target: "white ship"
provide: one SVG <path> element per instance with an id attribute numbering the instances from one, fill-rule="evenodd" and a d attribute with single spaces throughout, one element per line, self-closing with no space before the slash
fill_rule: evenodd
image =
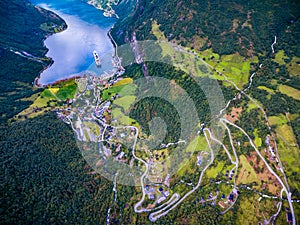
<path id="1" fill-rule="evenodd" d="M 94 50 L 93 53 L 94 59 L 97 66 L 98 67 L 102 66 L 101 65 L 101 62 L 98 54 L 97 51 Z"/>

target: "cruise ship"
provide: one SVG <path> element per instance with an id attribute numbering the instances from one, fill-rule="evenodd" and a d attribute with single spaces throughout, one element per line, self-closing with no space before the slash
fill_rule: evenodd
<path id="1" fill-rule="evenodd" d="M 97 51 L 94 50 L 93 53 L 94 59 L 97 66 L 98 67 L 102 66 L 101 65 L 101 62 L 98 54 Z"/>

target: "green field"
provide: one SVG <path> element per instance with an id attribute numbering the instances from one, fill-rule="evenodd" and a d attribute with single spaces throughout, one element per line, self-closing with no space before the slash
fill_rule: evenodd
<path id="1" fill-rule="evenodd" d="M 132 125 L 134 121 L 135 122 L 136 122 L 135 120 L 123 114 L 123 113 L 120 108 L 113 108 L 112 111 L 112 116 L 113 120 L 117 120 L 119 122 L 123 125 Z"/>
<path id="2" fill-rule="evenodd" d="M 255 200 L 254 197 L 248 198 L 244 196 L 245 197 L 241 197 L 240 204 L 237 215 L 238 219 L 236 220 L 236 224 L 239 224 L 244 225 L 244 221 L 251 221 L 251 223 L 256 224 L 258 224 L 259 220 L 259 218 L 255 209 L 258 204 L 258 197 L 257 195 Z"/>
<path id="3" fill-rule="evenodd" d="M 300 76 L 300 65 L 299 67 L 300 58 L 298 57 L 293 57 L 293 58 L 290 63 L 289 63 L 286 65 L 289 72 L 291 76 L 295 76 L 299 78 Z"/>
<path id="4" fill-rule="evenodd" d="M 195 151 L 204 152 L 209 152 L 210 155 L 210 153 L 209 148 L 204 135 L 203 135 L 195 137 L 190 143 L 189 143 L 185 150 L 185 152 L 189 152 L 191 153 Z M 180 163 L 181 164 L 177 167 L 179 168 L 177 172 L 178 175 L 180 176 L 184 176 L 188 171 L 191 172 L 190 165 L 192 163 L 191 160 L 185 159 L 184 160 L 184 161 Z M 196 157 L 193 159 L 196 160 Z"/>
<path id="5" fill-rule="evenodd" d="M 282 125 L 277 127 L 276 129 L 276 133 L 280 135 L 285 141 L 292 145 L 295 145 L 296 143 L 296 139 L 291 126 L 287 125 L 288 124 L 284 124 Z"/>
<path id="6" fill-rule="evenodd" d="M 221 172 L 224 166 L 224 162 L 218 162 L 216 167 L 209 167 L 206 171 L 206 176 L 209 178 L 215 178 L 218 174 L 219 173 Z"/>
<path id="7" fill-rule="evenodd" d="M 280 114 L 276 116 L 272 116 L 268 117 L 268 120 L 271 126 L 274 125 L 282 125 L 287 123 L 288 122 L 286 116 L 282 114 Z"/>
<path id="8" fill-rule="evenodd" d="M 153 21 L 152 24 L 152 32 L 158 40 L 166 40 L 166 38 L 163 32 L 159 30 L 160 25 L 158 25 L 157 21 Z"/>
<path id="9" fill-rule="evenodd" d="M 40 96 L 44 98 L 53 99 L 57 99 L 55 97 L 50 90 L 46 89 L 41 93 L 41 95 Z"/>
<path id="10" fill-rule="evenodd" d="M 278 89 L 281 93 L 293 98 L 297 100 L 300 100 L 300 91 L 292 87 L 285 85 L 280 85 L 279 84 Z"/>
<path id="11" fill-rule="evenodd" d="M 256 57 L 245 59 L 237 53 L 236 54 L 226 55 L 219 56 L 218 54 L 214 53 L 213 53 L 211 49 L 208 49 L 198 54 L 200 57 L 211 66 L 222 73 L 227 76 L 229 80 L 234 82 L 239 88 L 241 88 L 248 83 L 248 79 L 250 74 L 250 64 L 253 63 L 258 63 L 258 58 Z M 218 77 L 217 78 L 219 81 Z"/>
<path id="12" fill-rule="evenodd" d="M 158 39 L 156 40 L 163 41 L 159 43 L 159 45 L 162 50 L 162 56 L 164 57 L 166 56 L 177 57 L 175 56 L 177 52 L 175 51 L 174 50 L 168 42 L 167 44 L 167 40 L 163 32 L 159 29 L 160 25 L 156 22 L 158 21 L 153 21 L 152 24 L 152 34 Z"/>
<path id="13" fill-rule="evenodd" d="M 205 136 L 201 135 L 203 136 L 198 136 L 193 139 L 189 144 L 188 142 L 188 145 L 186 149 L 186 152 L 193 152 L 197 150 L 200 151 L 206 151 L 204 150 L 208 149 L 208 145 L 206 141 Z"/>
<path id="14" fill-rule="evenodd" d="M 30 107 L 41 107 L 39 108 L 47 106 L 47 103 L 53 98 L 43 97 L 38 97 L 35 101 Z"/>
<path id="15" fill-rule="evenodd" d="M 204 51 L 202 51 L 200 56 L 206 61 L 210 62 L 214 62 L 214 63 L 221 58 L 220 57 L 217 53 L 215 53 L 211 50 L 213 49 L 207 49 Z M 211 64 L 212 66 L 215 64 Z"/>
<path id="16" fill-rule="evenodd" d="M 290 186 L 300 191 L 300 187 L 297 174 L 295 177 L 295 173 L 298 174 L 300 173 L 300 164 L 298 159 L 299 157 L 299 149 L 295 146 L 297 142 L 293 131 L 292 127 L 288 125 L 288 121 L 285 115 L 280 114 L 276 116 L 272 116 L 268 118 L 271 125 L 275 125 L 276 138 L 278 151 L 281 161 L 282 162 L 289 181 Z"/>
<path id="17" fill-rule="evenodd" d="M 177 173 L 179 176 L 183 176 L 186 172 L 188 168 L 189 160 L 185 158 L 183 161 L 184 162 L 181 162 L 178 168 L 179 168 L 177 172 Z"/>
<path id="18" fill-rule="evenodd" d="M 284 60 L 289 58 L 285 55 L 284 50 L 281 50 L 276 53 L 274 61 L 280 65 L 282 65 L 286 64 Z"/>
<path id="19" fill-rule="evenodd" d="M 265 90 L 269 93 L 273 94 L 276 92 L 274 90 L 265 86 L 258 86 L 257 88 L 261 90 Z"/>
<path id="20" fill-rule="evenodd" d="M 74 98 L 75 93 L 76 95 L 77 90 L 77 86 L 74 81 L 70 83 L 61 87 L 57 92 L 56 95 L 59 99 L 65 101 L 66 99 L 70 99 Z"/>
<path id="21" fill-rule="evenodd" d="M 125 96 L 118 98 L 113 102 L 114 104 L 123 108 L 125 112 L 129 109 L 131 105 L 135 102 L 136 96 L 132 95 L 129 95 Z"/>
<path id="22" fill-rule="evenodd" d="M 54 96 L 48 97 L 46 96 L 50 93 L 46 93 L 45 96 L 47 97 L 44 97 L 38 96 L 35 100 L 29 107 L 25 109 L 21 112 L 15 116 L 15 118 L 22 119 L 24 119 L 24 117 L 33 118 L 37 116 L 41 115 L 46 111 L 51 109 L 54 103 L 49 103 L 50 100 L 54 100 L 55 99 Z"/>
<path id="23" fill-rule="evenodd" d="M 260 183 L 256 175 L 256 173 L 254 169 L 247 160 L 247 159 L 244 155 L 240 155 L 239 160 L 241 161 L 239 162 L 241 166 L 237 180 L 237 184 L 248 184 L 254 182 Z"/>
<path id="24" fill-rule="evenodd" d="M 65 100 L 74 98 L 75 94 L 77 91 L 77 86 L 74 81 L 74 79 L 70 79 L 70 80 L 63 81 L 53 86 L 49 86 L 42 91 L 39 96 L 36 94 L 34 94 L 28 98 L 22 100 L 30 100 L 34 102 L 26 109 L 25 109 L 16 116 L 17 117 L 21 116 L 22 117 L 27 116 L 25 117 L 33 118 L 37 116 L 41 115 L 45 112 L 53 109 L 58 106 L 57 102 L 65 101 Z"/>
<path id="25" fill-rule="evenodd" d="M 299 155 L 299 151 L 297 147 L 295 147 L 291 146 L 284 141 L 279 137 L 277 139 L 278 154 L 279 153 L 281 161 L 285 169 L 285 172 L 288 178 L 290 186 L 298 190 L 298 193 L 300 190 L 299 178 L 300 170 L 300 166 Z"/>
<path id="26" fill-rule="evenodd" d="M 248 80 L 250 73 L 250 63 L 258 63 L 258 57 L 254 57 L 250 59 L 246 59 L 242 56 L 237 53 L 229 55 L 223 55 L 220 57 L 217 53 L 213 53 L 211 49 L 208 49 L 202 52 L 198 52 L 198 56 L 202 59 L 196 59 L 194 55 L 186 53 L 183 53 L 174 49 L 171 45 L 163 42 L 159 44 L 161 48 L 163 56 L 169 56 L 172 60 L 174 65 L 179 68 L 185 72 L 194 76 L 209 76 L 214 79 L 224 80 L 224 78 L 216 73 L 211 67 L 212 67 L 224 74 L 240 88 L 248 84 Z M 166 40 L 165 36 L 160 30 L 158 25 L 155 20 L 152 24 L 152 32 L 158 40 Z M 195 52 L 195 51 L 185 46 L 185 50 L 189 52 Z"/>
<path id="27" fill-rule="evenodd" d="M 260 221 L 264 221 L 264 218 L 269 218 L 270 216 L 275 214 L 277 210 L 276 206 L 277 202 L 271 199 L 264 198 L 259 201 L 260 197 L 260 195 L 256 194 L 252 194 L 251 196 L 247 195 L 240 196 L 239 207 L 238 206 L 237 217 L 236 224 L 242 224 L 240 225 L 249 224 L 259 224 Z M 251 223 L 245 223 L 245 221 L 251 221 Z"/>
<path id="28" fill-rule="evenodd" d="M 77 91 L 77 85 L 74 81 L 74 79 L 69 79 L 71 80 L 64 81 L 54 86 L 49 86 L 41 93 L 41 97 L 43 98 L 47 98 L 50 100 L 59 100 L 64 101 L 67 99 L 73 99 Z"/>
<path id="29" fill-rule="evenodd" d="M 115 94 L 120 92 L 126 85 L 122 85 L 118 86 L 115 86 L 111 87 L 108 89 L 106 89 L 102 92 L 101 93 L 102 101 L 108 100 L 109 99 L 115 95 Z"/>
<path id="30" fill-rule="evenodd" d="M 225 55 L 221 56 L 221 61 L 215 65 L 215 68 L 227 76 L 229 80 L 233 81 L 239 88 L 241 88 L 245 85 L 248 84 L 248 79 L 250 75 L 250 64 L 253 63 L 258 63 L 258 58 L 254 57 L 251 59 L 244 60 L 244 57 L 243 57 L 238 54 L 233 54 L 231 55 Z"/>
<path id="31" fill-rule="evenodd" d="M 247 112 L 249 112 L 253 109 L 258 108 L 258 106 L 254 103 L 251 101 L 249 101 L 248 104 L 247 108 Z"/>
<path id="32" fill-rule="evenodd" d="M 125 84 L 121 85 L 113 86 L 108 89 L 103 90 L 101 93 L 102 100 L 104 101 L 111 98 L 112 97 L 117 93 L 122 97 L 123 96 L 134 95 L 136 89 L 136 85 L 134 84 Z"/>
<path id="33" fill-rule="evenodd" d="M 124 78 L 116 83 L 112 86 L 107 89 L 103 90 L 101 93 L 101 97 L 103 101 L 107 100 L 114 96 L 115 94 L 119 94 L 120 97 L 115 99 L 113 102 L 114 106 L 115 105 L 112 110 L 112 114 L 113 120 L 116 120 L 124 125 L 132 125 L 134 122 L 136 127 L 137 123 L 134 119 L 133 119 L 125 115 L 124 116 L 124 112 L 128 111 L 130 107 L 134 102 L 136 100 L 136 96 L 134 96 L 137 87 L 136 84 L 133 84 L 133 80 L 130 78 Z"/>
<path id="34" fill-rule="evenodd" d="M 253 134 L 254 134 L 255 137 L 254 142 L 256 146 L 257 147 L 261 147 L 262 143 L 262 139 L 258 136 L 258 129 L 255 129 Z"/>
<path id="35" fill-rule="evenodd" d="M 207 66 L 202 60 L 196 59 L 195 55 L 190 53 L 193 51 L 188 47 L 184 48 L 187 52 L 183 52 L 179 50 L 174 48 L 167 40 L 162 31 L 160 31 L 159 26 L 156 21 L 152 21 L 152 32 L 160 42 L 158 43 L 162 51 L 162 56 L 164 57 L 168 56 L 172 61 L 173 65 L 179 68 L 183 71 L 194 76 L 205 76 L 209 75 L 212 70 L 212 69 Z"/>

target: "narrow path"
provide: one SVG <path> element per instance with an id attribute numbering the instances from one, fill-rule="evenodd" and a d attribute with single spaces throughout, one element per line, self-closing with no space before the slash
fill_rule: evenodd
<path id="1" fill-rule="evenodd" d="M 114 195 L 114 200 L 113 202 L 108 209 L 107 214 L 106 220 L 107 224 L 108 225 L 110 224 L 110 214 L 111 208 L 117 201 L 117 190 L 116 186 L 117 182 L 116 183 L 118 173 L 116 173 L 114 177 L 113 187 L 112 191 L 113 189 Z"/>

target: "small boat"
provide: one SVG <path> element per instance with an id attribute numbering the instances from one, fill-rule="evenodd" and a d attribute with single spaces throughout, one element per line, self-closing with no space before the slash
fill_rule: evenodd
<path id="1" fill-rule="evenodd" d="M 98 67 L 102 66 L 101 65 L 101 62 L 98 54 L 97 51 L 94 50 L 93 53 L 94 59 L 97 66 Z"/>

